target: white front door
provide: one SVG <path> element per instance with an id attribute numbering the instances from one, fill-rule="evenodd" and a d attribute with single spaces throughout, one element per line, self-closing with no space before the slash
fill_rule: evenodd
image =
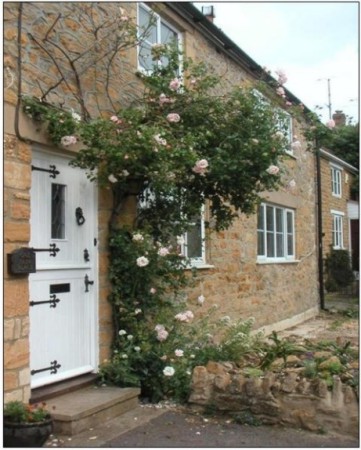
<path id="1" fill-rule="evenodd" d="M 31 239 L 30 246 L 36 250 L 36 273 L 30 275 L 30 353 L 31 387 L 34 388 L 96 370 L 97 365 L 97 221 L 96 188 L 87 178 L 84 171 L 69 166 L 69 158 L 41 151 L 34 151 L 32 165 L 31 209 Z"/>

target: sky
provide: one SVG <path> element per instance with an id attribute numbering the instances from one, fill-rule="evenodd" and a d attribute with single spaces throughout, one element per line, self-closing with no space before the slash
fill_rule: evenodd
<path id="1" fill-rule="evenodd" d="M 214 24 L 218 27 L 258 64 L 271 70 L 271 75 L 277 78 L 275 71 L 282 68 L 289 80 L 284 85 L 311 110 L 321 115 L 321 120 L 325 123 L 329 118 L 329 109 L 328 86 L 330 86 L 332 113 L 341 109 L 349 118 L 353 118 L 352 123 L 358 123 L 359 117 L 359 3 L 351 1 L 329 2 L 265 2 L 223 2 L 194 3 L 197 8 L 213 5 L 215 12 Z M 322 107 L 322 110 L 314 109 L 317 105 Z"/>

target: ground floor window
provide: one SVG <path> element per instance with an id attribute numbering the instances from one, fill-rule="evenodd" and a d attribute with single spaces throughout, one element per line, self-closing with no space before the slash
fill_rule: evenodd
<path id="1" fill-rule="evenodd" d="M 205 235 L 204 212 L 204 206 L 201 210 L 197 215 L 193 216 L 190 222 L 190 226 L 189 230 L 185 233 L 181 240 L 181 249 L 180 247 L 181 254 L 190 259 L 192 266 L 198 266 L 206 264 L 205 257 Z"/>
<path id="2" fill-rule="evenodd" d="M 266 203 L 262 203 L 259 208 L 258 213 L 258 219 L 257 232 L 258 236 L 257 259 L 260 262 L 279 262 L 293 260 L 295 259 L 295 243 L 294 210 Z"/>
<path id="3" fill-rule="evenodd" d="M 334 249 L 343 249 L 343 218 L 344 214 L 342 212 L 332 211 L 331 210 L 332 218 L 332 245 Z"/>

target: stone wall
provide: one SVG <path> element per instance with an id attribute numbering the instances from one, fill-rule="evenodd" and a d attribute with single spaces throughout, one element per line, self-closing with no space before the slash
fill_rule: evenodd
<path id="1" fill-rule="evenodd" d="M 30 238 L 30 196 L 31 174 L 30 166 L 31 152 L 29 145 L 18 141 L 14 136 L 5 133 L 4 138 L 4 251 L 4 296 L 6 300 L 4 304 L 4 365 L 6 369 L 4 375 L 4 385 L 11 394 L 5 394 L 5 400 L 20 400 L 29 396 L 30 390 L 29 386 L 30 380 L 29 357 L 29 296 L 28 277 L 22 275 L 10 276 L 7 267 L 7 255 L 18 248 L 27 246 Z"/>
<path id="2" fill-rule="evenodd" d="M 350 386 L 344 385 L 338 377 L 334 375 L 334 383 L 331 391 L 322 379 L 309 380 L 301 376 L 297 368 L 286 369 L 280 373 L 267 372 L 261 377 L 247 377 L 243 371 L 234 368 L 230 363 L 219 364 L 210 361 L 206 367 L 202 366 L 195 367 L 192 379 L 192 388 L 189 403 L 195 407 L 215 411 L 227 412 L 240 421 L 244 420 L 250 423 L 276 424 L 291 427 L 301 428 L 316 432 L 324 432 L 331 431 L 358 436 L 358 400 L 354 391 Z"/>

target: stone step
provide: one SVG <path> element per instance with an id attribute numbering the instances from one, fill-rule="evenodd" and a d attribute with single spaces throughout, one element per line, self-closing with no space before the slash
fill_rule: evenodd
<path id="1" fill-rule="evenodd" d="M 31 396 L 30 403 L 35 403 L 44 402 L 48 403 L 49 399 L 71 392 L 84 388 L 91 385 L 94 385 L 98 377 L 96 374 L 91 373 L 83 375 L 77 377 L 66 380 L 60 382 L 47 385 L 31 390 Z"/>
<path id="2" fill-rule="evenodd" d="M 49 409 L 54 420 L 54 433 L 72 436 L 79 433 L 85 429 L 89 429 L 123 414 L 137 407 L 138 405 L 138 397 L 141 389 L 135 388 L 101 387 L 91 386 L 47 400 L 47 408 Z"/>

